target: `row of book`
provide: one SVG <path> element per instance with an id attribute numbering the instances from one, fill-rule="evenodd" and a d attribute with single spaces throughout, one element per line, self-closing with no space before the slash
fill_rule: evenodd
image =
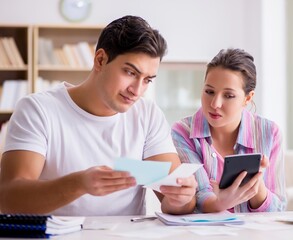
<path id="1" fill-rule="evenodd" d="M 81 230 L 85 219 L 84 217 L 65 217 L 49 215 L 43 215 L 21 214 L 0 214 L 0 237 L 4 237 L 31 238 L 50 238 L 51 236 L 69 233 Z"/>
<path id="2" fill-rule="evenodd" d="M 53 41 L 51 39 L 40 37 L 38 45 L 38 64 L 48 66 L 66 66 L 74 68 L 91 68 L 93 65 L 94 54 L 95 50 L 95 46 L 91 45 L 87 42 L 83 41 L 76 44 L 63 44 L 61 48 L 54 47 Z"/>
<path id="3" fill-rule="evenodd" d="M 5 111 L 12 111 L 14 108 L 19 99 L 23 97 L 28 94 L 28 82 L 29 81 L 20 79 L 18 80 L 4 80 L 3 84 L 0 88 L 0 110 Z"/>
<path id="4" fill-rule="evenodd" d="M 12 37 L 0 37 L 0 67 L 20 67 L 20 68 L 25 66 L 24 62 L 17 46 L 14 38 Z"/>
<path id="5" fill-rule="evenodd" d="M 36 92 L 40 92 L 48 90 L 55 87 L 56 86 L 60 84 L 63 80 L 48 80 L 43 78 L 39 76 L 36 81 L 35 90 Z"/>
<path id="6" fill-rule="evenodd" d="M 3 111 L 12 111 L 15 107 L 16 103 L 23 97 L 27 95 L 29 93 L 28 88 L 28 81 L 19 79 L 20 80 L 4 80 L 2 87 L 0 84 L 0 110 Z M 36 81 L 35 90 L 37 92 L 45 91 L 54 87 L 62 82 L 62 80 L 48 80 L 41 78 L 43 77 L 38 77 Z"/>

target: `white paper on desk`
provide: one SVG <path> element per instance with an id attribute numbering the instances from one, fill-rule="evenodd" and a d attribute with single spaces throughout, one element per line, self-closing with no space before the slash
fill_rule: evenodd
<path id="1" fill-rule="evenodd" d="M 237 225 L 244 224 L 244 220 L 241 220 L 243 219 L 236 217 L 238 216 L 227 211 L 223 211 L 225 212 L 215 213 L 194 214 L 178 215 L 174 215 L 157 212 L 155 212 L 155 213 L 160 221 L 167 225 L 172 226 L 205 226 L 203 225 L 210 226 L 214 226 L 230 224 L 232 225 L 236 224 Z M 187 221 L 185 220 L 186 218 L 193 219 L 193 221 Z"/>
<path id="2" fill-rule="evenodd" d="M 181 186 L 176 183 L 177 178 L 185 178 L 190 176 L 198 170 L 198 169 L 203 166 L 200 164 L 194 164 L 196 163 L 190 164 L 186 163 L 182 163 L 180 166 L 175 169 L 172 173 L 168 175 L 164 178 L 150 184 L 143 186 L 149 188 L 150 188 L 159 192 L 160 192 L 160 186 L 164 185 L 169 186 Z"/>
<path id="3" fill-rule="evenodd" d="M 114 230 L 118 225 L 118 223 L 107 222 L 95 221 L 89 221 L 91 222 L 86 222 L 83 226 L 83 230 Z"/>
<path id="4" fill-rule="evenodd" d="M 239 229 L 225 226 L 204 226 L 196 227 L 198 226 L 193 226 L 190 228 L 187 226 L 183 226 L 191 233 L 203 236 L 218 236 L 222 235 L 233 236 L 237 236 L 238 234 Z"/>
<path id="5" fill-rule="evenodd" d="M 186 230 L 182 228 L 182 229 L 174 227 L 169 227 L 167 230 L 165 226 L 143 226 L 143 227 L 132 230 L 128 230 L 116 232 L 111 232 L 110 235 L 114 235 L 127 238 L 140 239 L 160 239 L 170 237 L 174 237 L 174 235 L 179 235 L 177 239 L 180 239 L 180 235 L 187 231 Z"/>

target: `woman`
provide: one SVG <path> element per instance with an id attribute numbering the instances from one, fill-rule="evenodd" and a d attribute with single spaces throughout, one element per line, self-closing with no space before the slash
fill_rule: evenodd
<path id="1" fill-rule="evenodd" d="M 256 84 L 256 69 L 251 55 L 241 49 L 227 49 L 219 52 L 206 67 L 205 84 L 201 95 L 202 106 L 193 116 L 185 118 L 174 124 L 172 131 L 173 140 L 182 162 L 203 164 L 203 168 L 197 171 L 195 175 L 198 183 L 197 195 L 197 211 L 204 212 L 216 212 L 226 210 L 233 212 L 254 212 L 281 211 L 285 210 L 286 202 L 283 153 L 281 144 L 282 138 L 278 126 L 273 122 L 247 111 L 246 106 L 253 101 L 254 92 Z M 261 162 L 261 171 L 254 176 L 247 184 L 239 185 L 247 173 L 242 171 L 231 186 L 225 189 L 218 189 L 223 170 L 224 157 L 228 155 L 260 152 L 263 156 Z"/>

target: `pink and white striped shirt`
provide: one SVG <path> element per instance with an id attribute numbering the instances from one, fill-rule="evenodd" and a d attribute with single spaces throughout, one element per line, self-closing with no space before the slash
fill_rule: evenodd
<path id="1" fill-rule="evenodd" d="M 266 199 L 262 205 L 257 209 L 251 209 L 247 201 L 234 207 L 231 211 L 238 212 L 261 212 L 284 211 L 286 207 L 285 177 L 283 152 L 282 145 L 282 137 L 278 126 L 273 122 L 244 110 L 243 112 L 238 135 L 236 143 L 234 147 L 235 154 L 254 153 L 258 152 L 269 157 L 269 166 L 264 170 L 263 175 L 265 184 L 268 190 L 268 194 Z M 197 211 L 201 212 L 204 201 L 213 194 L 209 179 L 214 179 L 219 183 L 223 170 L 223 165 L 224 161 L 222 156 L 213 148 L 211 135 L 208 123 L 203 114 L 202 109 L 199 109 L 193 116 L 187 117 L 175 123 L 172 129 L 172 133 L 173 141 L 182 162 L 189 163 L 196 163 L 203 164 L 203 168 L 201 168 L 194 174 L 198 183 L 198 187 L 196 195 L 197 201 Z"/>

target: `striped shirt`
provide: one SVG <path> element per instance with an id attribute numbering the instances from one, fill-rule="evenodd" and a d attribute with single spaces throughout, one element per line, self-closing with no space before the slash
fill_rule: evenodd
<path id="1" fill-rule="evenodd" d="M 269 160 L 269 166 L 263 172 L 264 182 L 268 190 L 267 198 L 261 206 L 257 209 L 250 209 L 248 202 L 245 202 L 234 207 L 231 211 L 238 212 L 262 212 L 283 211 L 286 207 L 286 201 L 284 163 L 282 144 L 282 137 L 278 126 L 273 122 L 244 110 L 243 112 L 238 135 L 234 149 L 235 154 L 256 153 L 260 153 L 267 156 Z M 198 183 L 198 187 L 196 195 L 197 201 L 197 211 L 201 212 L 203 204 L 206 199 L 214 195 L 209 179 L 213 179 L 219 182 L 223 171 L 224 158 L 212 147 L 212 140 L 208 122 L 203 114 L 202 109 L 199 109 L 194 115 L 185 118 L 175 123 L 172 129 L 172 135 L 175 146 L 182 162 L 189 163 L 198 163 L 204 165 L 194 174 Z"/>

